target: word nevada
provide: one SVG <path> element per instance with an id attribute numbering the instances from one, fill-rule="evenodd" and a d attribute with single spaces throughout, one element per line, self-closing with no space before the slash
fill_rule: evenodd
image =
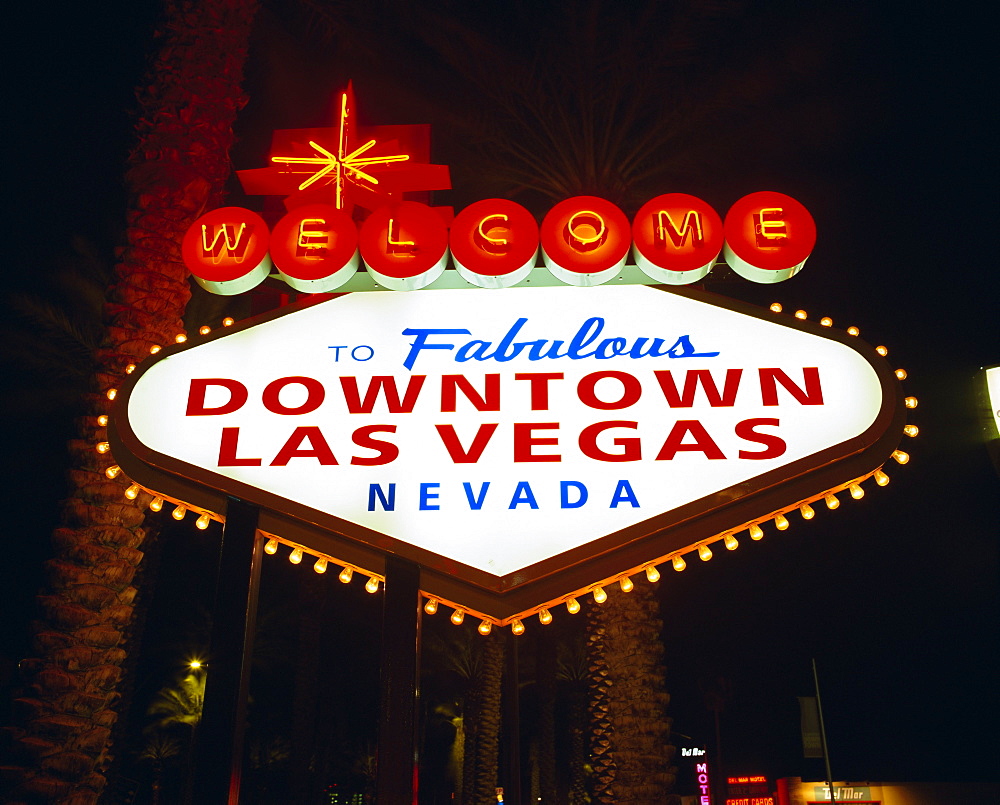
<path id="1" fill-rule="evenodd" d="M 738 275 L 760 284 L 787 280 L 801 269 L 816 243 L 815 221 L 801 203 L 782 193 L 763 191 L 744 196 L 729 209 L 724 222 L 711 206 L 697 197 L 681 193 L 661 194 L 645 204 L 630 222 L 621 208 L 602 198 L 581 195 L 561 201 L 546 214 L 540 227 L 527 209 L 508 199 L 487 199 L 470 205 L 449 221 L 447 210 L 409 201 L 392 202 L 375 210 L 358 226 L 349 214 L 331 205 L 309 204 L 294 208 L 270 228 L 258 213 L 239 207 L 219 208 L 200 217 L 187 231 L 182 248 L 185 263 L 198 283 L 211 292 L 232 296 L 252 289 L 276 270 L 277 276 L 300 293 L 327 293 L 342 287 L 363 265 L 373 280 L 389 290 L 417 290 L 433 284 L 450 264 L 472 286 L 503 289 L 526 281 L 540 257 L 550 273 L 565 284 L 584 287 L 603 284 L 619 276 L 630 256 L 645 276 L 658 283 L 685 285 L 703 279 L 721 257 Z"/>

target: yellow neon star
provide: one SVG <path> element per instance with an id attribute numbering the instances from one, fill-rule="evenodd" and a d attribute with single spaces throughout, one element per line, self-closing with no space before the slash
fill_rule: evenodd
<path id="1" fill-rule="evenodd" d="M 339 125 L 338 150 L 336 155 L 314 141 L 309 141 L 309 145 L 320 155 L 311 157 L 272 156 L 271 161 L 294 165 L 304 165 L 319 166 L 318 170 L 291 170 L 296 173 L 308 173 L 312 174 L 297 189 L 302 190 L 331 175 L 335 190 L 336 208 L 343 208 L 344 183 L 350 178 L 355 181 L 367 181 L 374 185 L 379 184 L 378 179 L 364 170 L 370 166 L 381 165 L 410 160 L 409 155 L 403 154 L 373 157 L 360 157 L 377 143 L 372 139 L 347 154 L 348 122 L 350 114 L 347 104 L 347 92 L 341 95 L 341 111 Z"/>

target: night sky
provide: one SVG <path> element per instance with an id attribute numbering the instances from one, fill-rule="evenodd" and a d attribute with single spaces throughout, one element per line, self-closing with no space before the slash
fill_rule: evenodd
<path id="1" fill-rule="evenodd" d="M 802 273 L 782 285 L 762 287 L 740 280 L 710 288 L 764 305 L 774 301 L 861 328 L 863 339 L 889 347 L 891 363 L 910 372 L 903 388 L 921 401 L 911 417 L 922 433 L 904 446 L 913 458 L 906 467 L 889 467 L 892 483 L 806 523 L 795 517 L 789 530 L 664 577 L 661 590 L 668 687 L 675 730 L 711 746 L 716 735 L 702 688 L 722 677 L 730 691 L 721 718 L 723 760 L 729 773 L 822 774 L 801 760 L 796 697 L 812 693 L 810 657 L 818 662 L 835 777 L 852 780 L 996 780 L 997 700 L 999 478 L 989 459 L 975 380 L 979 367 L 1000 363 L 992 242 L 997 206 L 986 133 L 993 133 L 994 92 L 985 75 L 992 43 L 971 5 L 770 2 L 711 6 L 729 10 L 698 29 L 694 49 L 679 64 L 677 136 L 658 192 L 681 191 L 704 197 L 721 213 L 746 192 L 774 188 L 800 199 L 816 218 L 819 243 Z M 3 335 L 4 497 L 0 674 L 6 687 L 27 646 L 26 630 L 64 483 L 65 441 L 70 435 L 75 360 L 43 372 L 25 351 L 60 352 L 59 344 L 33 347 L 19 294 L 31 294 L 83 314 L 89 297 L 59 281 L 111 253 L 123 223 L 122 175 L 138 83 L 151 50 L 157 6 L 143 2 L 100 4 L 100 11 L 73 4 L 14 37 L 10 134 L 7 280 L 0 320 Z M 259 22 L 248 70 L 249 104 L 238 121 L 235 167 L 260 167 L 272 130 L 324 124 L 333 92 L 353 77 L 363 123 L 434 123 L 434 162 L 451 164 L 454 189 L 434 201 L 462 208 L 492 187 L 460 121 L 470 99 L 467 86 L 414 35 L 357 36 L 345 27 L 323 40 L 291 2 L 270 4 Z M 462 20 L 523 60 L 539 55 L 574 6 L 486 4 Z M 444 16 L 452 4 L 432 4 Z"/>

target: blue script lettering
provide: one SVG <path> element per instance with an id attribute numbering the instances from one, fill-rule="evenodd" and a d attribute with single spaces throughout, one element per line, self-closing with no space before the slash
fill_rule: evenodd
<path id="1" fill-rule="evenodd" d="M 460 362 L 494 360 L 498 362 L 510 362 L 526 351 L 528 361 L 565 358 L 576 360 L 591 358 L 605 360 L 621 356 L 637 359 L 646 357 L 691 358 L 718 357 L 719 352 L 698 352 L 687 334 L 679 336 L 668 349 L 664 338 L 638 337 L 631 344 L 627 338 L 619 336 L 600 339 L 606 322 L 601 316 L 586 319 L 569 341 L 543 339 L 515 341 L 529 319 L 521 317 L 516 320 L 499 342 L 473 339 L 456 348 L 456 344 L 444 342 L 436 343 L 428 339 L 436 335 L 472 335 L 468 329 L 418 328 L 405 328 L 401 335 L 414 337 L 404 363 L 408 371 L 412 369 L 417 358 L 423 350 L 455 351 L 454 360 Z"/>

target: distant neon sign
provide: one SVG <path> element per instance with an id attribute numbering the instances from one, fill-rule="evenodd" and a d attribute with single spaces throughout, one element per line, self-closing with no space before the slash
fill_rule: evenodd
<path id="1" fill-rule="evenodd" d="M 699 805 L 711 805 L 711 797 L 709 779 L 708 765 L 706 761 L 696 763 L 697 785 L 699 791 L 698 800 Z"/>
<path id="2" fill-rule="evenodd" d="M 376 208 L 358 229 L 349 215 L 333 205 L 318 203 L 294 208 L 269 231 L 258 214 L 240 207 L 216 209 L 196 220 L 185 237 L 182 250 L 185 263 L 198 283 L 215 294 L 232 295 L 247 291 L 267 278 L 273 263 L 281 279 L 301 292 L 331 292 L 344 285 L 363 264 L 382 286 L 394 290 L 417 290 L 437 281 L 450 262 L 468 283 L 482 288 L 503 288 L 521 283 L 530 273 L 540 255 L 547 270 L 570 286 L 596 286 L 618 277 L 630 256 L 645 275 L 656 282 L 680 286 L 704 279 L 721 256 L 738 275 L 757 283 L 775 283 L 789 278 L 801 269 L 816 243 L 816 227 L 810 214 L 797 200 L 780 193 L 765 190 L 743 197 L 729 210 L 724 221 L 701 199 L 682 193 L 661 194 L 645 204 L 631 222 L 615 204 L 594 196 L 576 196 L 560 202 L 547 213 L 539 228 L 529 210 L 507 199 L 488 199 L 469 206 L 449 223 L 439 210 L 414 201 L 391 202 Z"/>

